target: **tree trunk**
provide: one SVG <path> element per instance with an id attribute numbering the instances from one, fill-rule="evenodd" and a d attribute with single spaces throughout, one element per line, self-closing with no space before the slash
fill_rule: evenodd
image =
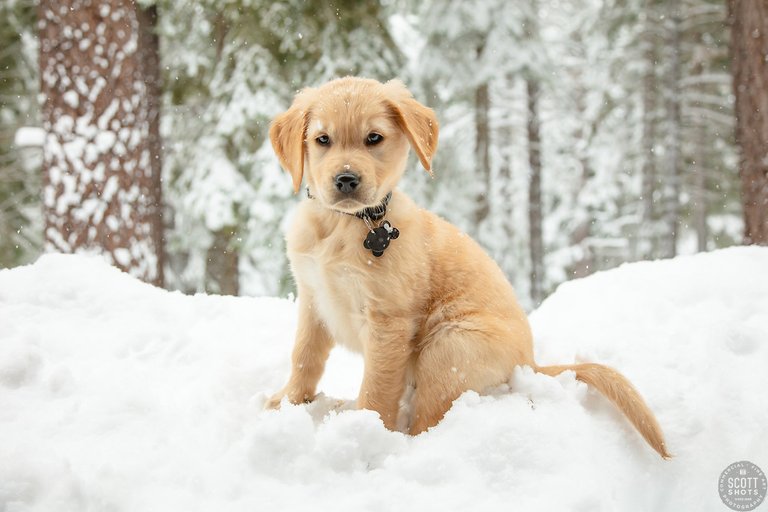
<path id="1" fill-rule="evenodd" d="M 513 105 L 513 92 L 515 84 L 515 79 L 513 73 L 506 73 L 503 78 L 498 96 L 499 103 L 504 112 L 498 131 L 498 142 L 500 149 L 500 160 L 497 186 L 501 202 L 498 206 L 497 214 L 502 223 L 502 232 L 504 239 L 498 248 L 495 258 L 510 281 L 514 278 L 514 271 L 517 266 L 511 256 L 514 252 L 513 242 L 515 238 L 515 232 L 512 220 L 514 215 L 514 206 L 513 197 L 514 193 L 512 159 L 512 152 L 514 143 L 512 125 L 514 116 Z"/>
<path id="2" fill-rule="evenodd" d="M 641 258 L 648 259 L 654 256 L 657 238 L 655 205 L 654 195 L 656 191 L 657 175 L 655 150 L 656 140 L 657 107 L 656 48 L 655 36 L 652 22 L 648 22 L 645 27 L 643 42 L 645 46 L 644 53 L 644 61 L 645 69 L 642 88 L 643 118 L 642 146 L 643 150 L 642 181 L 642 218 L 639 232 L 640 254 Z M 652 7 L 648 4 L 646 16 L 650 19 L 652 12 Z"/>
<path id="3" fill-rule="evenodd" d="M 740 172 L 745 224 L 744 243 L 768 245 L 768 63 L 765 57 L 768 53 L 768 6 L 764 0 L 729 0 L 728 5 L 732 32 L 731 47 L 737 122 L 736 127 L 736 136 L 740 149 Z"/>
<path id="4" fill-rule="evenodd" d="M 529 225 L 531 268 L 531 298 L 537 306 L 543 299 L 544 264 L 543 259 L 544 255 L 542 225 L 543 214 L 542 210 L 541 183 L 540 130 L 538 112 L 539 83 L 535 78 L 528 78 L 527 85 L 528 120 L 527 127 L 530 171 L 529 194 Z"/>
<path id="5" fill-rule="evenodd" d="M 205 283 L 206 292 L 224 295 L 239 295 L 239 254 L 240 246 L 236 242 L 237 226 L 227 226 L 213 233 L 213 242 L 207 251 Z M 213 28 L 216 45 L 216 59 L 222 59 L 225 44 L 230 27 L 224 14 L 219 12 L 215 18 Z"/>
<path id="6" fill-rule="evenodd" d="M 490 200 L 489 196 L 490 190 L 491 172 L 490 168 L 489 139 L 490 132 L 489 123 L 489 111 L 490 107 L 489 92 L 489 85 L 486 80 L 475 88 L 475 125 L 476 129 L 475 148 L 475 164 L 477 170 L 475 174 L 480 187 L 476 196 L 475 221 L 476 229 L 487 218 L 490 212 Z M 482 52 L 482 45 L 477 51 L 479 56 Z"/>
<path id="7" fill-rule="evenodd" d="M 663 219 L 665 227 L 661 242 L 661 257 L 674 257 L 677 253 L 678 230 L 680 214 L 681 175 L 680 170 L 681 140 L 682 142 L 681 100 L 680 81 L 681 77 L 680 40 L 681 23 L 678 0 L 668 0 L 667 43 L 669 54 L 669 66 L 666 77 L 666 113 L 667 119 L 666 148 L 664 164 L 664 215 Z"/>
<path id="8" fill-rule="evenodd" d="M 159 167 L 157 138 L 152 142 L 152 125 L 157 116 L 157 102 L 149 97 L 156 90 L 158 72 L 151 74 L 143 57 L 147 51 L 144 17 L 133 2 L 126 0 L 106 0 L 85 5 L 75 0 L 41 0 L 38 9 L 40 41 L 42 116 L 46 137 L 43 149 L 43 170 L 46 249 L 64 252 L 97 251 L 118 267 L 146 281 L 162 285 L 162 237 L 159 219 L 159 175 L 152 170 Z"/>
<path id="9" fill-rule="evenodd" d="M 707 250 L 709 232 L 708 234 L 707 217 L 708 205 L 707 174 L 706 163 L 708 160 L 707 136 L 705 126 L 702 122 L 695 130 L 696 139 L 696 145 L 698 149 L 696 158 L 693 162 L 693 168 L 694 176 L 692 200 L 694 226 L 697 234 L 697 251 L 702 252 Z"/>
<path id="10" fill-rule="evenodd" d="M 164 208 L 162 198 L 162 162 L 163 144 L 160 132 L 160 101 L 162 93 L 162 83 L 160 71 L 160 61 L 159 38 L 157 32 L 157 24 L 158 14 L 156 5 L 152 5 L 144 9 L 137 9 L 140 28 L 140 47 L 144 78 L 147 88 L 148 114 L 149 131 L 148 142 L 151 158 L 150 162 L 152 179 L 152 188 L 150 192 L 152 212 L 150 216 L 153 226 L 152 235 L 156 250 L 158 278 L 159 283 L 164 283 L 164 272 L 166 260 L 165 247 L 165 227 Z"/>
<path id="11" fill-rule="evenodd" d="M 211 293 L 235 296 L 239 294 L 239 257 L 238 248 L 235 242 L 237 233 L 235 227 L 226 227 L 214 233 L 214 241 L 208 251 L 206 265 L 206 292 Z"/>

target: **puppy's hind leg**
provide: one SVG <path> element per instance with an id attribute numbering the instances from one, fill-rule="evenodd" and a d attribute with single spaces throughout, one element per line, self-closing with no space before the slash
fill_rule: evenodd
<path id="1" fill-rule="evenodd" d="M 424 344 L 416 362 L 414 375 L 415 385 L 409 434 L 416 435 L 437 424 L 454 402 L 464 391 L 473 390 L 480 392 L 492 386 L 496 386 L 509 379 L 515 366 L 532 364 L 532 356 L 526 347 L 530 347 L 530 339 L 509 342 L 512 334 L 507 326 L 493 319 L 478 319 L 470 322 L 465 320 L 458 325 L 450 325 L 441 329 Z M 476 324 L 483 329 L 475 329 Z"/>

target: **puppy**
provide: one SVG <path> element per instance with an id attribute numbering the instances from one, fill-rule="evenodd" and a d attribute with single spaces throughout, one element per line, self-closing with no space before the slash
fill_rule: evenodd
<path id="1" fill-rule="evenodd" d="M 580 380 L 596 388 L 619 408 L 651 446 L 664 458 L 669 457 L 657 420 L 633 386 L 619 372 L 598 363 L 540 367 L 534 361 L 529 323 L 502 271 L 477 243 L 446 221 L 422 209 L 396 187 L 404 171 L 410 146 L 429 173 L 438 142 L 438 122 L 433 111 L 417 102 L 399 80 L 382 83 L 373 80 L 349 77 L 300 91 L 288 111 L 278 116 L 270 127 L 270 139 L 281 165 L 290 173 L 296 193 L 306 179 L 308 196 L 300 205 L 287 235 L 288 256 L 298 289 L 299 315 L 290 377 L 286 386 L 269 400 L 267 407 L 277 408 L 284 397 L 294 404 L 312 401 L 332 345 L 337 342 L 364 356 L 364 375 L 356 405 L 377 412 L 388 429 L 396 428 L 400 400 L 408 384 L 414 387 L 408 431 L 415 436 L 438 423 L 456 398 L 467 390 L 480 391 L 507 381 L 516 366 L 526 365 L 552 377 L 568 369 Z"/>

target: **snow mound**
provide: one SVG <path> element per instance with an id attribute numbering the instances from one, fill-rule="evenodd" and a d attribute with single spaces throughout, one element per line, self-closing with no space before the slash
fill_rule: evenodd
<path id="1" fill-rule="evenodd" d="M 289 300 L 182 295 L 152 288 L 90 257 L 49 255 L 30 266 L 0 272 L 0 511 L 108 510 L 112 511 L 369 510 L 670 510 L 724 510 L 717 493 L 718 474 L 732 462 L 747 459 L 768 470 L 767 411 L 764 397 L 768 376 L 768 248 L 738 248 L 690 257 L 630 265 L 565 284 L 532 315 L 539 364 L 596 361 L 614 366 L 634 382 L 657 415 L 675 459 L 663 462 L 604 399 L 566 373 L 554 379 L 519 368 L 506 385 L 482 395 L 470 392 L 458 399 L 441 424 L 417 438 L 387 431 L 373 412 L 349 410 L 362 374 L 360 360 L 346 352 L 334 351 L 321 389 L 326 395 L 306 406 L 286 406 L 280 411 L 262 411 L 266 397 L 285 383 L 297 311 Z"/>

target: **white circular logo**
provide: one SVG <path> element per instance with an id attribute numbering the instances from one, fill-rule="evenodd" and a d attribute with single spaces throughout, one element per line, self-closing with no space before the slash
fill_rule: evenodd
<path id="1" fill-rule="evenodd" d="M 720 474 L 718 489 L 720 497 L 724 504 L 732 510 L 741 511 L 750 511 L 759 506 L 765 498 L 768 487 L 768 482 L 764 473 L 758 466 L 748 461 L 740 461 L 730 465 Z"/>

